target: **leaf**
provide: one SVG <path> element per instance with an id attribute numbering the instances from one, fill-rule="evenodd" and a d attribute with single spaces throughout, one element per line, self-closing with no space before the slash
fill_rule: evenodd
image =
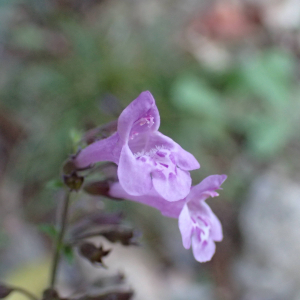
<path id="1" fill-rule="evenodd" d="M 40 50 L 45 48 L 44 41 L 45 43 L 45 31 L 38 27 L 33 25 L 28 25 L 26 26 L 19 26 L 14 32 L 11 43 L 15 46 L 20 47 L 23 49 L 30 50 Z"/>
<path id="2" fill-rule="evenodd" d="M 46 185 L 46 188 L 49 189 L 53 190 L 57 190 L 63 187 L 64 186 L 63 182 L 59 179 L 54 179 L 49 181 L 48 181 Z"/>
<path id="3" fill-rule="evenodd" d="M 74 252 L 72 246 L 68 245 L 64 245 L 62 249 L 62 252 L 66 259 L 69 264 L 72 264 L 74 261 Z"/>
<path id="4" fill-rule="evenodd" d="M 242 67 L 241 72 L 241 76 L 244 82 L 244 83 L 251 93 L 259 97 L 264 100 L 265 108 L 269 109 L 269 111 L 278 111 L 289 105 L 289 101 L 288 100 L 291 94 L 291 85 L 290 85 L 293 72 L 292 59 L 283 53 L 272 50 L 264 53 L 246 62 Z"/>
<path id="5" fill-rule="evenodd" d="M 211 118 L 222 118 L 222 111 L 220 95 L 214 90 L 205 82 L 199 78 L 192 74 L 183 75 L 177 79 L 174 83 L 172 87 L 171 95 L 172 103 L 179 108 L 195 115 Z"/>
<path id="6" fill-rule="evenodd" d="M 46 234 L 53 239 L 56 239 L 57 238 L 59 233 L 55 226 L 50 224 L 42 224 L 38 226 L 38 229 L 44 233 Z"/>
<path id="7" fill-rule="evenodd" d="M 82 138 L 82 133 L 80 131 L 73 129 L 70 132 L 70 138 L 74 149 L 78 149 L 77 148 Z"/>
<path id="8" fill-rule="evenodd" d="M 264 157 L 270 157 L 278 153 L 286 144 L 292 133 L 290 123 L 286 119 L 279 118 L 275 120 L 269 119 L 265 119 L 253 125 L 249 132 L 249 136 L 250 150 L 254 152 L 257 156 Z"/>

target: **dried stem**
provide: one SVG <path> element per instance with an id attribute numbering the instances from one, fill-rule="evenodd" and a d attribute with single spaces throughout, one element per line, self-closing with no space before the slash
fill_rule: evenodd
<path id="1" fill-rule="evenodd" d="M 54 250 L 54 254 L 53 257 L 52 266 L 50 286 L 52 288 L 54 288 L 56 280 L 57 275 L 57 271 L 60 258 L 60 255 L 63 243 L 63 240 L 66 228 L 67 223 L 67 219 L 71 193 L 71 191 L 67 191 L 64 200 L 63 207 L 60 224 L 60 230 L 59 235 L 56 242 L 56 246 Z"/>

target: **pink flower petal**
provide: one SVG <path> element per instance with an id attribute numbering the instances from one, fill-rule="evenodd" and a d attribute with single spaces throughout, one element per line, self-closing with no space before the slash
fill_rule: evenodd
<path id="1" fill-rule="evenodd" d="M 147 195 L 138 196 L 134 196 L 127 193 L 122 187 L 119 183 L 113 183 L 110 188 L 109 194 L 114 197 L 126 199 L 147 205 L 157 209 L 161 212 L 162 215 L 173 218 L 178 218 L 185 203 L 184 200 L 173 202 L 169 202 L 164 199 L 152 188 Z"/>
<path id="2" fill-rule="evenodd" d="M 119 162 L 118 171 L 118 175 L 120 183 L 124 189 L 128 194 L 136 196 L 146 194 L 149 192 L 152 187 L 151 176 L 150 178 L 151 166 L 148 164 L 146 164 L 136 159 L 129 148 L 129 147 L 126 143 L 122 149 Z"/>
<path id="3" fill-rule="evenodd" d="M 185 205 L 182 210 L 179 216 L 178 223 L 179 221 L 179 229 L 181 233 L 182 239 L 183 244 L 184 248 L 189 249 L 191 245 L 191 239 L 193 231 L 193 223 L 191 219 L 187 205 Z"/>
<path id="4" fill-rule="evenodd" d="M 118 122 L 118 133 L 123 144 L 124 143 L 128 142 L 132 128 L 135 122 L 142 118 L 147 112 L 152 114 L 153 119 L 152 121 L 153 123 L 151 127 L 151 131 L 158 130 L 160 123 L 160 119 L 159 115 L 158 110 L 155 104 L 155 101 L 152 95 L 149 91 L 143 92 L 133 101 L 125 108 L 119 117 Z"/>
<path id="5" fill-rule="evenodd" d="M 202 263 L 205 262 L 210 261 L 212 258 L 215 252 L 216 248 L 216 246 L 213 240 L 211 239 L 206 240 L 201 242 L 196 236 L 193 236 L 192 241 L 193 254 L 196 260 Z"/>
<path id="6" fill-rule="evenodd" d="M 190 153 L 185 150 L 179 145 L 177 143 L 176 149 L 177 150 L 173 151 L 175 159 L 177 166 L 183 170 L 187 170 L 186 171 L 198 169 L 200 168 L 200 165 L 194 156 Z"/>
<path id="7" fill-rule="evenodd" d="M 215 215 L 211 209 L 208 204 L 203 201 L 202 201 L 197 204 L 199 205 L 197 210 L 195 213 L 196 217 L 197 215 L 202 218 L 209 224 L 210 228 L 210 238 L 215 241 L 220 241 L 223 239 L 223 235 L 222 226 L 219 220 L 216 215 Z"/>
<path id="8" fill-rule="evenodd" d="M 188 194 L 190 190 L 191 184 L 191 178 L 189 173 L 178 168 L 176 169 L 177 174 L 170 173 L 167 179 L 166 175 L 161 171 L 156 171 L 158 170 L 152 172 L 152 180 L 154 188 L 162 197 L 168 201 L 177 201 L 185 198 Z"/>
<path id="9" fill-rule="evenodd" d="M 225 175 L 212 175 L 207 177 L 203 180 L 197 185 L 192 187 L 190 194 L 188 196 L 187 200 L 190 201 L 196 201 L 200 199 L 200 195 L 202 194 L 201 200 L 205 200 L 209 197 L 219 196 L 218 195 L 215 191 L 216 189 L 220 189 L 223 182 L 226 180 L 227 176 Z"/>

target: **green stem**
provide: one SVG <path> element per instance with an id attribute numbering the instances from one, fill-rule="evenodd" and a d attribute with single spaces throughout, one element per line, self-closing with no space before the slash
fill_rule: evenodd
<path id="1" fill-rule="evenodd" d="M 57 272 L 59 262 L 60 258 L 60 254 L 63 243 L 63 240 L 66 228 L 67 223 L 67 219 L 71 192 L 67 191 L 65 198 L 64 197 L 63 209 L 61 217 L 60 231 L 56 242 L 56 246 L 54 252 L 52 266 L 50 286 L 52 288 L 54 288 L 56 282 Z"/>
<path id="2" fill-rule="evenodd" d="M 38 297 L 37 297 L 33 294 L 25 289 L 24 289 L 20 287 L 10 286 L 10 287 L 13 291 L 18 292 L 26 296 L 30 299 L 33 300 L 38 300 Z"/>

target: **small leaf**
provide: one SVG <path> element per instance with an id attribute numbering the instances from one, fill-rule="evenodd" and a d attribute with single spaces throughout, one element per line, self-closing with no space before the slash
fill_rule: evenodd
<path id="1" fill-rule="evenodd" d="M 263 123 L 262 121 L 258 123 L 249 131 L 249 144 L 250 150 L 254 152 L 258 156 L 264 158 L 271 157 L 279 153 L 284 147 L 287 143 L 293 131 L 291 129 L 292 127 L 288 119 L 282 119 L 278 117 L 276 120 L 268 119 L 266 118 Z"/>
<path id="2" fill-rule="evenodd" d="M 71 264 L 74 262 L 74 253 L 73 248 L 69 245 L 64 245 L 62 249 L 62 251 L 68 263 Z"/>
<path id="3" fill-rule="evenodd" d="M 45 36 L 45 31 L 40 28 L 36 26 L 30 25 L 26 26 L 18 26 L 18 30 L 15 31 L 13 36 L 12 39 L 12 45 L 19 47 L 25 50 L 41 50 L 45 48 L 44 46 Z"/>
<path id="4" fill-rule="evenodd" d="M 273 50 L 271 51 L 264 52 L 256 57 L 246 61 L 242 66 L 240 75 L 245 85 L 249 90 L 250 92 L 264 100 L 264 104 L 268 111 L 274 111 L 275 112 L 280 111 L 291 104 L 287 99 L 291 96 L 291 85 L 290 85 L 293 72 L 293 62 L 288 55 Z"/>
<path id="5" fill-rule="evenodd" d="M 70 132 L 70 138 L 74 148 L 76 148 L 80 142 L 82 137 L 82 133 L 74 129 L 73 128 Z"/>
<path id="6" fill-rule="evenodd" d="M 221 96 L 212 88 L 204 81 L 200 78 L 193 74 L 187 74 L 179 77 L 174 83 L 172 89 L 172 101 L 178 108 L 191 113 L 197 116 L 202 116 L 207 118 L 211 118 L 218 119 L 222 118 L 222 107 Z"/>
<path id="7" fill-rule="evenodd" d="M 64 185 L 61 179 L 55 179 L 48 181 L 48 183 L 46 184 L 46 188 L 49 189 L 53 190 L 57 190 L 63 187 Z"/>
<path id="8" fill-rule="evenodd" d="M 38 229 L 49 236 L 50 237 L 54 239 L 56 239 L 58 236 L 58 231 L 54 225 L 48 224 L 42 224 L 38 226 Z"/>

